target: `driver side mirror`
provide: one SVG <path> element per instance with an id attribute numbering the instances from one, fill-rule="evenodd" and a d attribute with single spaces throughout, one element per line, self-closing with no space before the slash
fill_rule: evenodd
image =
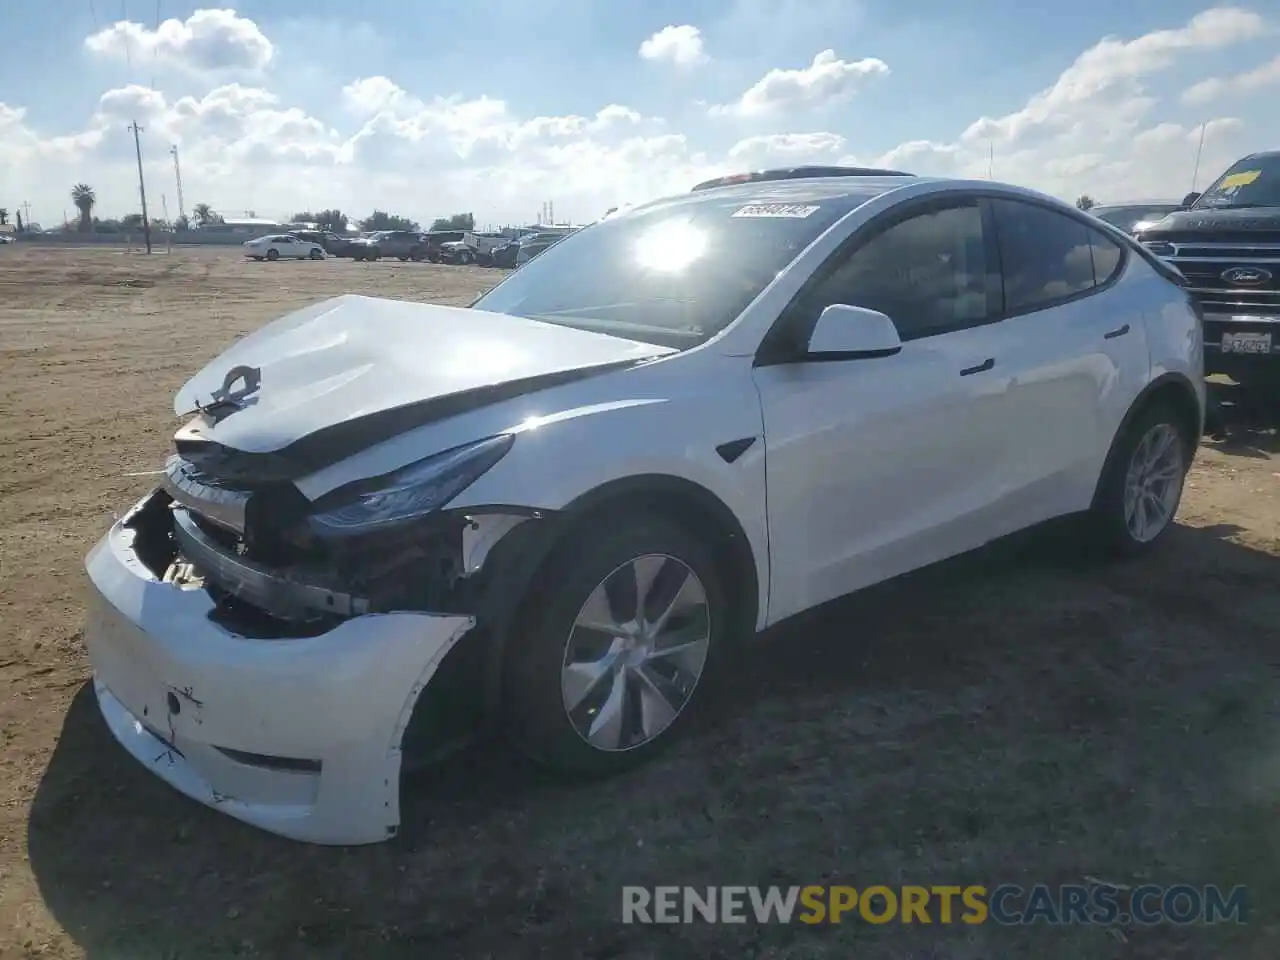
<path id="1" fill-rule="evenodd" d="M 833 304 L 826 307 L 819 316 L 808 343 L 805 359 L 810 361 L 872 359 L 893 356 L 902 350 L 902 343 L 896 327 L 891 319 L 883 313 L 862 307 L 842 304 Z"/>
<path id="2" fill-rule="evenodd" d="M 1182 209 L 1188 209 L 1201 197 L 1201 193 L 1193 191 L 1189 193 L 1182 199 L 1181 203 Z"/>

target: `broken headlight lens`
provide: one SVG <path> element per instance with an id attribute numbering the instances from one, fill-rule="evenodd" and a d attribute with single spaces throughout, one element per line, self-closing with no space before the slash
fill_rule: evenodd
<path id="1" fill-rule="evenodd" d="M 309 517 L 310 526 L 319 535 L 338 536 L 363 534 L 423 517 L 441 508 L 492 467 L 510 450 L 515 438 L 513 434 L 503 434 L 439 453 L 389 474 L 347 486 L 323 498 L 318 504 L 320 509 Z"/>

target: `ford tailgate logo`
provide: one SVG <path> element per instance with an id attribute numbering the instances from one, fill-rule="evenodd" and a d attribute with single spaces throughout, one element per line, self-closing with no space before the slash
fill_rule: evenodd
<path id="1" fill-rule="evenodd" d="M 1232 267 L 1222 272 L 1220 276 L 1223 281 L 1238 286 L 1258 286 L 1264 284 L 1272 279 L 1272 273 L 1266 269 L 1250 267 Z"/>

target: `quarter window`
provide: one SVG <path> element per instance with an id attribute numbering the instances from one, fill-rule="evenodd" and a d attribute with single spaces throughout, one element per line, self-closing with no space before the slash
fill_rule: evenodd
<path id="1" fill-rule="evenodd" d="M 987 277 L 989 267 L 985 253 L 982 212 L 975 202 L 924 212 L 888 227 L 858 247 L 802 300 L 801 317 L 811 323 L 827 305 L 840 304 L 863 307 L 884 313 L 893 320 L 903 341 L 939 334 L 983 322 L 988 318 Z"/>
<path id="2" fill-rule="evenodd" d="M 1101 285 L 1110 282 L 1120 269 L 1123 251 L 1119 244 L 1110 238 L 1097 231 L 1089 230 L 1094 274 L 1096 284 Z"/>
<path id="3" fill-rule="evenodd" d="M 1000 199 L 992 201 L 998 229 L 1006 313 L 1023 313 L 1045 308 L 1092 289 L 1095 285 L 1091 236 L 1094 232 L 1078 220 L 1035 204 Z"/>

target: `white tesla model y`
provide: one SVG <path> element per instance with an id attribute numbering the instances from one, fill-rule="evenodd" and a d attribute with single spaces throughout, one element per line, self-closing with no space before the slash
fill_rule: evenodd
<path id="1" fill-rule="evenodd" d="M 560 242 L 465 309 L 346 295 L 296 311 L 236 343 L 179 391 L 174 410 L 186 417 L 162 483 L 113 525 L 86 560 L 92 586 L 86 638 L 102 715 L 125 749 L 182 792 L 254 825 L 321 844 L 375 842 L 397 832 L 401 768 L 436 750 L 465 713 L 495 718 L 530 756 L 568 772 L 604 773 L 638 763 L 672 739 L 732 649 L 765 627 L 829 600 L 1057 516 L 1081 514 L 1098 542 L 1126 554 L 1149 549 L 1172 522 L 1203 423 L 1201 322 L 1176 273 L 1114 228 L 1051 198 L 1015 187 L 846 168 L 801 168 L 728 178 L 609 216 Z"/>

